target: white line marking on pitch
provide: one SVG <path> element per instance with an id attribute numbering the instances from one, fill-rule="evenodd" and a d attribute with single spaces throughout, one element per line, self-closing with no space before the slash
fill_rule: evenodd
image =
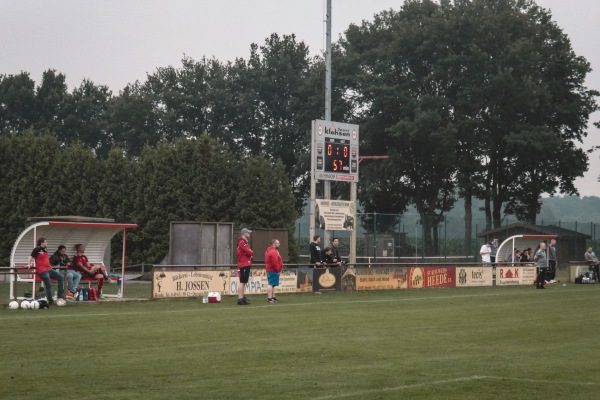
<path id="1" fill-rule="evenodd" d="M 424 382 L 404 385 L 400 385 L 395 387 L 386 387 L 379 389 L 375 389 L 365 390 L 311 398 L 311 400 L 329 400 L 350 397 L 359 397 L 384 392 L 391 392 L 409 389 L 415 389 L 432 386 L 481 380 L 493 380 L 516 381 L 532 383 L 538 383 L 558 385 L 592 386 L 596 384 L 592 382 L 578 382 L 570 381 L 564 382 L 539 380 L 523 378 L 516 378 L 493 376 L 472 375 L 472 376 L 455 378 L 451 379 L 435 381 Z"/>

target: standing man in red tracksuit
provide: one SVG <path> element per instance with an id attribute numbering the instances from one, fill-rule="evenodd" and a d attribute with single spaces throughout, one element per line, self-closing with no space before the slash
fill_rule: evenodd
<path id="1" fill-rule="evenodd" d="M 283 266 L 282 258 L 278 250 L 280 243 L 278 239 L 272 239 L 269 246 L 266 251 L 265 256 L 265 264 L 268 282 L 267 295 L 267 301 L 271 303 L 275 303 L 279 302 L 274 293 L 275 287 L 279 285 L 280 276 Z"/>
<path id="2" fill-rule="evenodd" d="M 238 287 L 238 305 L 249 305 L 248 300 L 245 296 L 245 286 L 249 281 L 253 252 L 249 247 L 248 240 L 252 231 L 247 228 L 243 228 L 241 231 L 241 235 L 238 241 L 237 247 L 238 269 L 238 274 L 240 283 Z"/>

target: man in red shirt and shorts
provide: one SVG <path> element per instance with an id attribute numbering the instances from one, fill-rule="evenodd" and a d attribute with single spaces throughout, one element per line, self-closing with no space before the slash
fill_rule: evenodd
<path id="1" fill-rule="evenodd" d="M 237 247 L 238 269 L 238 274 L 240 283 L 238 287 L 238 305 L 249 305 L 248 299 L 245 296 L 245 286 L 249 281 L 253 252 L 249 247 L 248 240 L 252 231 L 247 228 L 243 228 L 241 231 L 241 235 L 238 241 Z"/>

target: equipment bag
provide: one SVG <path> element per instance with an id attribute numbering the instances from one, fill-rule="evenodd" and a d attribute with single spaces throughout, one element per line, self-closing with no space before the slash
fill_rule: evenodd
<path id="1" fill-rule="evenodd" d="M 91 301 L 99 301 L 99 299 L 98 290 L 95 288 L 90 288 L 88 291 L 88 300 Z"/>

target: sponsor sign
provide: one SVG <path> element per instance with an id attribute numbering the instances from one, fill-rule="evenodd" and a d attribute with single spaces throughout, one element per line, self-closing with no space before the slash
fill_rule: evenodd
<path id="1" fill-rule="evenodd" d="M 455 267 L 413 267 L 409 269 L 409 288 L 428 288 L 451 287 L 455 287 Z"/>
<path id="2" fill-rule="evenodd" d="M 306 269 L 299 269 L 295 270 L 297 275 L 297 283 L 296 292 L 313 292 L 313 272 L 316 270 L 312 268 L 308 268 Z"/>
<path id="3" fill-rule="evenodd" d="M 356 274 L 356 268 L 342 267 L 341 288 L 342 291 L 353 291 L 357 289 Z"/>
<path id="4" fill-rule="evenodd" d="M 460 267 L 455 267 L 456 275 L 455 279 L 456 283 L 456 287 L 463 287 L 486 286 L 493 286 L 493 274 L 492 268 L 488 267 L 462 267 L 458 266 Z"/>
<path id="5" fill-rule="evenodd" d="M 341 283 L 342 269 L 338 267 L 332 268 L 317 268 L 313 270 L 313 290 L 321 292 L 326 291 L 337 291 L 341 290 Z"/>
<path id="6" fill-rule="evenodd" d="M 393 289 L 406 289 L 408 286 L 408 267 L 402 267 L 390 268 L 382 267 L 376 267 L 372 268 L 356 268 L 356 285 L 358 290 L 370 290 Z"/>
<path id="7" fill-rule="evenodd" d="M 245 294 L 263 294 L 267 292 L 268 282 L 266 271 L 265 269 L 253 269 L 251 271 L 251 275 L 248 282 L 245 287 Z M 277 293 L 292 292 L 296 292 L 297 280 L 296 270 L 284 270 L 280 273 L 280 285 L 275 288 Z M 231 271 L 230 286 L 230 290 L 229 294 L 233 295 L 237 294 L 237 290 L 240 283 L 237 269 Z"/>
<path id="8" fill-rule="evenodd" d="M 502 266 L 496 266 L 496 285 L 500 286 L 521 285 L 532 285 L 536 278 L 536 267 L 524 267 Z"/>
<path id="9" fill-rule="evenodd" d="M 321 200 L 316 199 L 315 216 L 316 227 L 326 230 L 343 230 L 350 231 L 354 229 L 355 202 L 348 201 L 328 200 Z"/>
<path id="10" fill-rule="evenodd" d="M 229 294 L 228 289 L 230 274 L 230 270 L 213 270 L 209 271 L 199 270 L 155 270 L 153 273 L 153 279 L 152 298 L 170 298 L 193 297 L 200 297 L 209 292 L 218 292 L 222 294 Z"/>

